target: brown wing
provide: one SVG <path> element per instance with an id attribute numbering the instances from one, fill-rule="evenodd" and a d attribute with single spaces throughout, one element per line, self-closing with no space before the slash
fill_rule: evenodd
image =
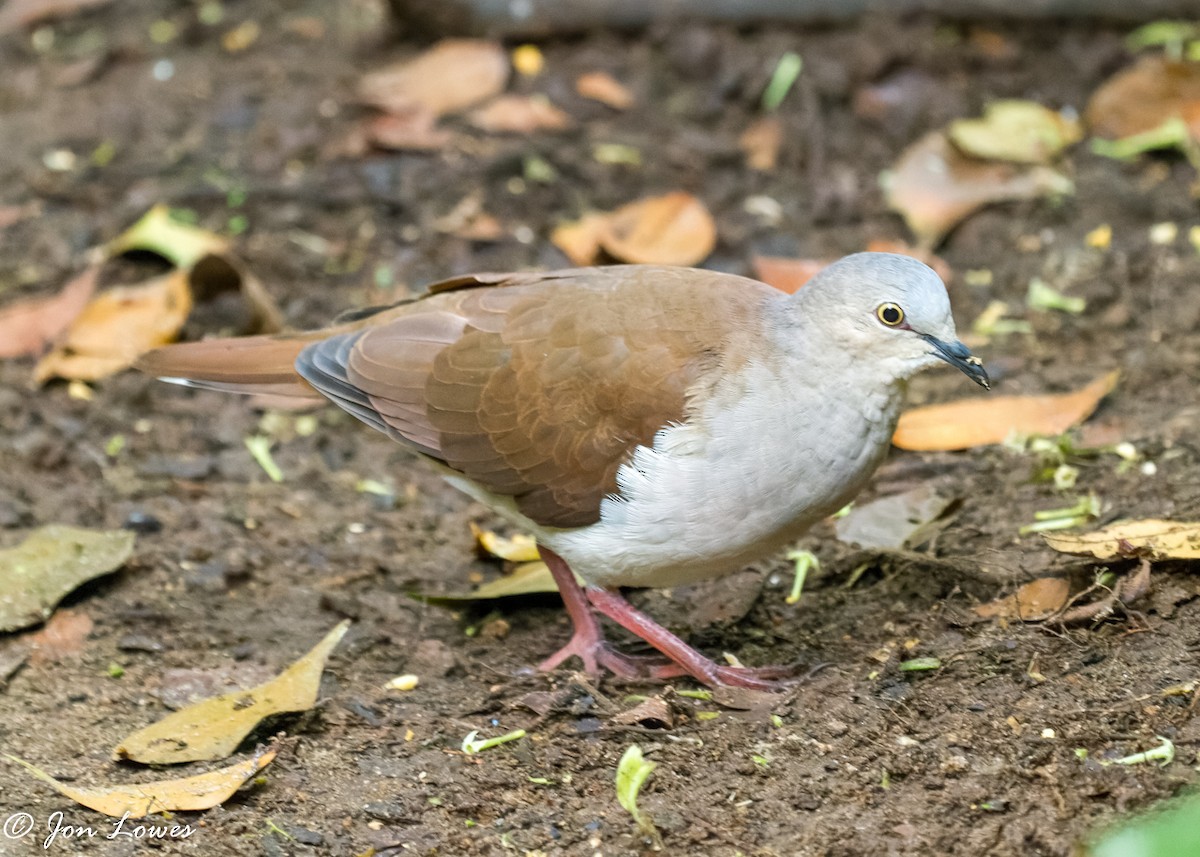
<path id="1" fill-rule="evenodd" d="M 504 288 L 465 288 L 463 279 L 421 301 L 391 310 L 371 326 L 307 346 L 297 360 L 296 369 L 314 387 L 370 425 L 461 472 L 494 493 L 513 497 L 522 513 L 542 526 L 583 526 L 598 519 L 601 499 L 617 490 L 616 471 L 636 445 L 651 443 L 657 430 L 686 418 L 688 395 L 736 344 L 736 352 L 753 327 L 747 320 L 778 292 L 753 281 L 716 273 L 644 266 L 618 266 L 543 274 L 480 278 L 475 284 L 496 284 Z"/>

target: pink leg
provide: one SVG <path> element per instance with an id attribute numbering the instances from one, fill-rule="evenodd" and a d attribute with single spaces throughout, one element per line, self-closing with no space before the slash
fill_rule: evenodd
<path id="1" fill-rule="evenodd" d="M 688 674 L 708 686 L 733 686 L 775 691 L 781 687 L 779 679 L 793 675 L 793 670 L 783 667 L 744 669 L 716 664 L 631 605 L 617 592 L 593 587 L 581 588 L 566 562 L 552 551 L 540 546 L 540 554 L 552 573 L 574 626 L 574 633 L 567 645 L 539 665 L 544 672 L 554 669 L 571 656 L 580 657 L 587 672 L 595 674 L 604 668 L 622 677 L 664 679 Z M 653 658 L 640 658 L 617 653 L 606 640 L 592 610 L 592 606 L 667 656 L 668 662 Z"/>

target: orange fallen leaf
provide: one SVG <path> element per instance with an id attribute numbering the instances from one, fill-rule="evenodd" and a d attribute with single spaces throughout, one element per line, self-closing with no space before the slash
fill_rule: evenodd
<path id="1" fill-rule="evenodd" d="M 94 623 L 88 614 L 74 609 L 64 608 L 54 613 L 39 630 L 28 635 L 27 639 L 31 647 L 31 661 L 35 664 L 57 663 L 84 652 L 87 639 L 94 627 Z"/>
<path id="2" fill-rule="evenodd" d="M 128 817 L 136 820 L 157 813 L 179 811 L 202 811 L 217 806 L 229 798 L 251 777 L 267 766 L 276 756 L 277 750 L 268 748 L 259 751 L 251 758 L 231 766 L 189 777 L 118 786 L 86 788 L 69 785 L 54 778 L 39 768 L 14 756 L 5 754 L 9 760 L 19 765 L 66 797 L 84 806 L 114 818 Z"/>
<path id="3" fill-rule="evenodd" d="M 943 131 L 935 131 L 926 135 L 905 150 L 885 181 L 888 206 L 901 214 L 922 248 L 932 248 L 956 225 L 976 210 L 991 203 L 1026 199 L 1073 192 L 1073 185 L 1067 177 L 1048 167 L 1040 165 L 1031 166 L 973 159 L 962 154 L 952 145 Z"/>
<path id="4" fill-rule="evenodd" d="M 642 199 L 624 206 L 606 217 L 601 225 L 599 238 L 601 247 L 614 258 L 631 263 L 678 265 L 694 265 L 704 260 L 716 246 L 716 226 L 710 213 L 699 199 L 685 192 L 676 191 L 661 196 Z"/>
<path id="5" fill-rule="evenodd" d="M 361 100 L 389 113 L 402 114 L 422 109 L 437 116 L 462 111 L 501 92 L 509 79 L 510 63 L 507 53 L 499 43 L 472 39 L 446 39 L 417 56 L 368 74 L 361 79 L 358 90 Z"/>
<path id="6" fill-rule="evenodd" d="M 600 252 L 600 234 L 607 215 L 598 213 L 588 213 L 578 220 L 560 224 L 551 232 L 550 241 L 563 252 L 575 266 L 588 266 L 595 263 Z"/>
<path id="7" fill-rule="evenodd" d="M 34 383 L 41 384 L 54 377 L 90 381 L 105 377 L 131 365 L 143 353 L 172 341 L 183 327 L 193 304 L 188 271 L 177 270 L 139 285 L 114 288 L 94 297 L 70 325 L 61 341 L 35 366 Z"/>
<path id="8" fill-rule="evenodd" d="M 756 278 L 765 283 L 788 294 L 794 293 L 822 269 L 831 263 L 827 260 L 778 257 L 767 256 L 755 256 L 750 260 Z"/>
<path id="9" fill-rule="evenodd" d="M 1200 559 L 1200 523 L 1154 519 L 1117 522 L 1102 529 L 1088 533 L 1043 533 L 1050 548 L 1065 553 L 1091 555 L 1101 559 L 1117 557 L 1147 556 L 1157 559 Z"/>
<path id="10" fill-rule="evenodd" d="M 746 165 L 751 169 L 761 171 L 770 171 L 776 167 L 779 153 L 783 140 L 783 127 L 778 115 L 769 115 L 758 119 L 745 129 L 739 138 L 739 146 L 745 157 Z"/>
<path id="11" fill-rule="evenodd" d="M 570 128 L 574 123 L 570 116 L 550 102 L 544 95 L 529 95 L 507 94 L 498 97 L 470 113 L 467 121 L 481 130 L 494 133 L 529 134 L 539 131 L 560 131 Z"/>
<path id="12" fill-rule="evenodd" d="M 985 618 L 1002 618 L 1032 621 L 1046 618 L 1061 609 L 1066 604 L 1070 594 L 1070 586 L 1067 579 L 1052 577 L 1038 579 L 1022 585 L 1015 593 L 975 607 L 974 612 L 979 616 Z"/>
<path id="13" fill-rule="evenodd" d="M 1052 395 L 979 397 L 943 404 L 916 408 L 902 414 L 892 441 L 898 448 L 922 451 L 960 450 L 1002 442 L 1012 434 L 1053 436 L 1058 435 L 1087 418 L 1096 408 L 1101 400 L 1113 390 L 1120 374 L 1114 370 L 1075 392 Z"/>
<path id="14" fill-rule="evenodd" d="M 87 304 L 93 293 L 98 279 L 99 267 L 93 266 L 80 273 L 65 285 L 58 294 L 50 297 L 35 298 L 17 302 L 0 310 L 0 358 L 18 357 L 40 352 L 62 334 Z"/>
<path id="15" fill-rule="evenodd" d="M 617 110 L 625 110 L 632 106 L 635 100 L 631 91 L 606 72 L 599 71 L 584 73 L 578 77 L 575 84 L 576 92 L 582 97 L 597 101 Z"/>
<path id="16" fill-rule="evenodd" d="M 1200 63 L 1174 61 L 1160 55 L 1148 55 L 1115 74 L 1099 87 L 1091 97 L 1085 113 L 1087 122 L 1095 134 L 1106 139 L 1121 139 L 1159 129 L 1167 120 L 1178 117 L 1187 121 L 1196 119 L 1196 111 L 1200 106 Z M 1200 123 L 1189 122 L 1192 137 L 1200 140 Z"/>

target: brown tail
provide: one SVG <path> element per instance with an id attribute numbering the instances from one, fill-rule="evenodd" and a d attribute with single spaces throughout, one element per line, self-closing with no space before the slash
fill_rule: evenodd
<path id="1" fill-rule="evenodd" d="M 291 336 L 258 336 L 212 340 L 175 344 L 154 350 L 141 357 L 134 366 L 141 371 L 165 380 L 200 388 L 248 394 L 283 396 L 320 402 L 325 399 L 295 371 L 294 364 L 299 352 L 316 337 L 301 335 Z"/>

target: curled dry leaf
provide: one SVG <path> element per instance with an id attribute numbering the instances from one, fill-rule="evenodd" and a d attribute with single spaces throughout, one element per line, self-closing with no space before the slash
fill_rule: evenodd
<path id="1" fill-rule="evenodd" d="M 1085 113 L 1086 121 L 1095 135 L 1108 139 L 1122 139 L 1154 131 L 1171 119 L 1182 119 L 1188 124 L 1192 139 L 1200 140 L 1200 63 L 1174 61 L 1160 55 L 1149 55 L 1117 73 L 1098 88 L 1090 100 Z"/>
<path id="2" fill-rule="evenodd" d="M 575 85 L 576 92 L 582 97 L 600 102 L 616 110 L 625 110 L 633 106 L 635 100 L 631 91 L 606 72 L 598 71 L 581 74 L 577 79 Z"/>
<path id="3" fill-rule="evenodd" d="M 789 294 L 794 293 L 821 270 L 829 264 L 828 260 L 791 258 L 764 256 L 754 256 L 751 260 L 754 276 L 761 281 L 779 290 Z"/>
<path id="4" fill-rule="evenodd" d="M 87 304 L 93 293 L 98 279 L 99 267 L 93 266 L 80 273 L 65 285 L 58 294 L 48 297 L 34 298 L 14 303 L 0 310 L 0 358 L 18 357 L 39 353 L 61 335 Z"/>
<path id="5" fill-rule="evenodd" d="M 480 549 L 487 554 L 511 562 L 537 562 L 540 557 L 534 537 L 527 534 L 519 533 L 509 538 L 504 538 L 489 530 L 482 530 L 472 525 L 473 534 Z"/>
<path id="6" fill-rule="evenodd" d="M 1015 593 L 975 607 L 974 612 L 982 618 L 999 618 L 1032 621 L 1043 619 L 1057 612 L 1065 606 L 1070 595 L 1070 586 L 1067 579 L 1052 577 L 1038 579 L 1022 585 Z"/>
<path id="7" fill-rule="evenodd" d="M 48 525 L 33 532 L 18 546 L 0 551 L 0 632 L 13 631 L 44 621 L 62 598 L 84 583 L 121 567 L 132 553 L 136 535 L 128 531 L 95 531 L 60 525 Z"/>
<path id="8" fill-rule="evenodd" d="M 964 153 L 979 158 L 1027 164 L 1048 164 L 1066 148 L 1082 139 L 1082 127 L 1079 121 L 1035 102 L 1020 100 L 1000 100 L 987 105 L 983 118 L 955 120 L 948 128 L 949 139 Z"/>
<path id="9" fill-rule="evenodd" d="M 126 817 L 137 819 L 158 813 L 181 811 L 203 811 L 219 805 L 230 797 L 249 779 L 268 765 L 276 756 L 276 749 L 266 748 L 259 751 L 250 759 L 221 769 L 189 777 L 127 785 L 92 788 L 81 788 L 61 782 L 30 763 L 6 754 L 6 758 L 19 765 L 66 797 L 79 804 L 114 818 Z"/>
<path id="10" fill-rule="evenodd" d="M 770 171 L 776 167 L 779 153 L 783 140 L 783 127 L 781 121 L 777 115 L 772 114 L 758 119 L 745 129 L 739 138 L 739 146 L 745 157 L 746 165 L 751 169 L 761 171 Z"/>
<path id="11" fill-rule="evenodd" d="M 1051 548 L 1064 553 L 1094 556 L 1101 559 L 1142 556 L 1154 559 L 1200 559 L 1200 522 L 1187 522 L 1155 519 L 1118 522 L 1096 531 L 1082 534 L 1066 533 L 1044 533 L 1044 537 Z"/>
<path id="12" fill-rule="evenodd" d="M 42 384 L 54 377 L 93 382 L 130 366 L 142 354 L 174 340 L 185 323 L 193 304 L 187 271 L 177 270 L 139 285 L 113 288 L 93 298 L 74 320 L 52 351 L 39 361 L 34 371 L 34 383 Z"/>
<path id="13" fill-rule="evenodd" d="M 584 214 L 580 220 L 559 224 L 553 231 L 550 237 L 551 242 L 563 252 L 575 266 L 589 266 L 596 262 L 600 252 L 600 238 L 603 225 L 609 215 L 597 213 Z"/>
<path id="14" fill-rule="evenodd" d="M 509 77 L 510 65 L 508 55 L 499 43 L 484 40 L 450 39 L 440 42 L 418 56 L 365 75 L 359 83 L 359 95 L 362 100 L 389 113 L 398 114 L 421 111 L 437 116 L 458 112 L 478 104 L 502 91 Z"/>
<path id="15" fill-rule="evenodd" d="M 226 254 L 230 248 L 228 240 L 209 231 L 175 219 L 167 205 L 158 204 L 149 209 L 141 218 L 106 245 L 104 249 L 110 257 L 137 250 L 150 252 L 160 256 L 179 268 L 186 268 L 192 266 L 205 256 Z"/>
<path id="16" fill-rule="evenodd" d="M 470 113 L 467 121 L 481 130 L 492 133 L 529 134 L 539 131 L 560 131 L 568 129 L 574 124 L 571 117 L 553 104 L 544 95 L 532 95 L 506 94 L 498 97 Z"/>
<path id="17" fill-rule="evenodd" d="M 979 397 L 938 405 L 916 408 L 902 414 L 892 442 L 901 449 L 924 451 L 959 450 L 1002 442 L 1012 434 L 1053 436 L 1058 435 L 1090 416 L 1101 400 L 1113 390 L 1119 377 L 1119 372 L 1113 371 L 1072 393 L 1026 396 Z"/>
<path id="18" fill-rule="evenodd" d="M 979 208 L 992 203 L 1071 193 L 1074 185 L 1066 176 L 1046 166 L 1022 166 L 1008 163 L 976 160 L 963 155 L 952 145 L 944 132 L 935 131 L 921 138 L 903 153 L 893 169 L 884 179 L 888 206 L 901 214 L 923 248 L 932 248 L 956 225 Z"/>
<path id="19" fill-rule="evenodd" d="M 114 750 L 114 759 L 127 759 L 145 764 L 162 764 L 221 759 L 229 756 L 262 719 L 275 714 L 308 710 L 316 703 L 322 674 L 326 661 L 349 627 L 349 621 L 343 621 L 307 654 L 274 679 L 250 689 L 223 694 L 186 707 L 127 737 Z"/>
<path id="20" fill-rule="evenodd" d="M 704 260 L 716 246 L 716 226 L 711 215 L 700 200 L 687 192 L 675 191 L 662 196 L 646 198 L 626 205 L 606 217 L 600 227 L 600 245 L 610 255 L 624 262 L 671 265 L 695 265 Z"/>

